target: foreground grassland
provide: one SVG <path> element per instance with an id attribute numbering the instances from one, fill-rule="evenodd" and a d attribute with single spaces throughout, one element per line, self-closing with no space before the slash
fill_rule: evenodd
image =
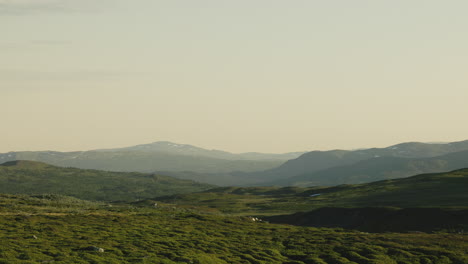
<path id="1" fill-rule="evenodd" d="M 347 185 L 324 188 L 266 187 L 244 188 L 230 187 L 205 190 L 212 187 L 161 176 L 130 173 L 116 173 L 53 167 L 41 163 L 19 162 L 0 166 L 0 190 L 23 195 L 0 194 L 0 263 L 212 263 L 369 264 L 468 264 L 468 221 L 467 204 L 468 169 L 448 173 L 424 175 L 401 179 L 358 185 Z M 267 219 L 271 222 L 296 224 L 305 226 L 280 225 L 257 220 L 252 216 Z M 159 196 L 191 191 L 196 193 Z M 59 194 L 31 195 L 44 192 Z M 86 201 L 78 198 L 84 198 L 95 201 Z M 332 228 L 339 226 L 350 229 Z"/>
<path id="2" fill-rule="evenodd" d="M 24 196 L 0 195 L 0 263 L 209 263 L 347 263 L 372 264 L 385 263 L 437 264 L 450 263 L 463 264 L 468 263 L 468 236 L 460 234 L 426 234 L 422 233 L 400 234 L 395 233 L 373 234 L 337 229 L 298 227 L 254 221 L 247 217 L 203 214 L 194 210 L 159 205 L 153 208 L 88 202 L 61 196 Z"/>

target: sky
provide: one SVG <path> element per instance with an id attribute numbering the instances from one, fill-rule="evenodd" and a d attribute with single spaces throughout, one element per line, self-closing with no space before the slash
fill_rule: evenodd
<path id="1" fill-rule="evenodd" d="M 467 104 L 468 94 L 468 0 L 398 0 L 386 1 L 364 0 L 238 0 L 234 1 L 218 0 L 0 0 L 0 111 L 1 115 L 0 152 L 31 150 L 52 150 L 65 151 L 120 147 L 159 141 L 169 141 L 234 152 L 275 152 L 382 147 L 408 141 L 431 142 L 468 140 Z"/>

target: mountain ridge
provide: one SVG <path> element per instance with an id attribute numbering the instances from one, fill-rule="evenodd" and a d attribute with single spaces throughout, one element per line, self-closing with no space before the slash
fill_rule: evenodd
<path id="1" fill-rule="evenodd" d="M 344 150 L 314 151 L 308 152 L 295 159 L 287 161 L 278 167 L 260 172 L 249 173 L 250 177 L 255 178 L 264 183 L 271 182 L 281 179 L 285 179 L 326 170 L 336 167 L 351 165 L 361 161 L 382 157 L 411 158 L 428 158 L 435 157 L 457 152 L 468 150 L 468 140 L 452 142 L 442 144 L 438 144 L 415 142 L 407 142 L 398 144 L 383 148 L 374 148 L 355 150 Z"/>
<path id="2" fill-rule="evenodd" d="M 188 144 L 183 144 L 166 141 L 156 141 L 148 144 L 140 144 L 132 146 L 119 148 L 102 149 L 92 150 L 102 152 L 127 151 L 136 151 L 157 152 L 178 153 L 176 154 L 190 155 L 203 156 L 221 159 L 238 160 L 282 160 L 296 158 L 305 152 L 270 153 L 254 152 L 246 152 L 236 153 L 215 149 L 207 149 Z"/>
<path id="3" fill-rule="evenodd" d="M 268 183 L 267 184 L 287 186 L 293 185 L 296 186 L 307 186 L 314 185 L 318 186 L 342 184 L 357 184 L 383 180 L 409 177 L 413 175 L 428 173 L 438 173 L 446 171 L 450 171 L 468 167 L 468 151 L 460 151 L 462 152 L 449 153 L 445 155 L 428 158 L 412 158 L 390 157 L 378 157 L 357 162 L 353 164 L 334 167 L 308 174 L 304 174 Z"/>
<path id="4" fill-rule="evenodd" d="M 174 177 L 193 180 L 218 185 L 232 185 L 241 186 L 275 184 L 289 184 L 287 179 L 322 172 L 328 170 L 335 171 L 344 166 L 351 166 L 360 162 L 368 161 L 372 163 L 381 162 L 375 158 L 389 159 L 410 159 L 415 158 L 422 159 L 440 156 L 455 152 L 468 150 L 468 140 L 455 142 L 436 143 L 406 142 L 383 148 L 374 148 L 351 150 L 310 151 L 302 154 L 299 152 L 295 153 L 275 154 L 254 153 L 234 154 L 224 151 L 204 149 L 186 144 L 179 144 L 166 141 L 160 141 L 123 148 L 68 152 L 47 151 L 39 152 L 13 152 L 0 154 L 0 163 L 11 160 L 33 160 L 45 162 L 56 166 L 128 172 L 137 171 L 146 173 L 161 172 Z M 409 170 L 394 176 L 399 177 L 426 172 L 436 172 L 451 169 L 457 169 L 457 167 L 438 167 L 434 165 L 434 170 Z M 299 157 L 290 159 L 292 154 Z M 338 181 L 331 184 L 339 184 Z"/>

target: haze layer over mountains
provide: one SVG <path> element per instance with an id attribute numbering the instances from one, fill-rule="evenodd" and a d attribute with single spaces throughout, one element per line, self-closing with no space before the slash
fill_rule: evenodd
<path id="1" fill-rule="evenodd" d="M 339 150 L 285 153 L 281 154 L 247 153 L 235 154 L 218 150 L 209 150 L 193 146 L 168 142 L 158 142 L 117 149 L 105 149 L 89 151 L 65 152 L 43 151 L 13 152 L 0 154 L 0 163 L 17 160 L 30 160 L 44 162 L 57 166 L 127 172 L 159 173 L 170 176 L 218 185 L 257 186 L 261 185 L 298 186 L 332 185 L 362 183 L 380 180 L 406 177 L 422 173 L 440 172 L 464 168 L 468 167 L 468 141 L 447 143 L 403 143 L 385 148 L 377 148 L 353 150 Z"/>
<path id="2" fill-rule="evenodd" d="M 123 148 L 68 152 L 44 151 L 33 151 L 13 152 L 0 154 L 0 163 L 3 162 L 17 160 L 26 160 L 39 161 L 58 166 L 73 167 L 85 169 L 94 169 L 114 171 L 137 172 L 172 171 L 188 171 L 200 173 L 225 173 L 235 171 L 256 171 L 268 169 L 281 165 L 284 161 L 298 157 L 303 152 L 279 154 L 247 153 L 235 154 L 217 150 L 208 150 L 185 144 L 179 144 L 164 141 Z"/>

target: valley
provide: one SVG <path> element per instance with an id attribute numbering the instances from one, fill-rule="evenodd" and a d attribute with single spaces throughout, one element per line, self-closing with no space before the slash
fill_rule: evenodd
<path id="1" fill-rule="evenodd" d="M 0 264 L 468 264 L 468 125 L 466 121 L 468 90 L 468 1 L 285 1 L 257 0 L 253 1 L 57 0 L 0 0 L 0 203 Z"/>
<path id="2" fill-rule="evenodd" d="M 121 172 L 56 166 L 37 161 L 23 160 L 7 161 L 0 166 L 0 263 L 256 263 L 329 264 L 398 263 L 453 263 L 460 264 L 468 262 L 468 241 L 466 235 L 468 228 L 468 169 L 464 169 L 466 152 L 448 144 L 424 156 L 417 151 L 407 157 L 388 156 L 360 160 L 355 158 L 347 159 L 346 155 L 358 155 L 353 152 L 330 157 L 330 153 L 307 153 L 270 171 L 280 171 L 292 164 L 300 164 L 299 160 L 326 155 L 308 163 L 307 170 L 313 170 L 313 164 L 321 165 L 314 174 L 280 178 L 279 173 L 266 176 L 268 171 L 256 172 L 260 176 L 249 186 L 220 186 L 174 177 L 178 172 L 157 173 Z M 246 179 L 253 172 L 209 173 L 186 172 L 185 176 L 196 175 L 203 177 L 231 177 L 231 181 Z M 452 167 L 452 171 L 425 173 L 407 177 L 398 172 L 438 171 Z M 258 181 L 268 179 L 277 186 L 261 186 Z M 448 149 L 455 152 L 433 157 Z M 399 173 L 388 175 L 389 169 Z"/>

